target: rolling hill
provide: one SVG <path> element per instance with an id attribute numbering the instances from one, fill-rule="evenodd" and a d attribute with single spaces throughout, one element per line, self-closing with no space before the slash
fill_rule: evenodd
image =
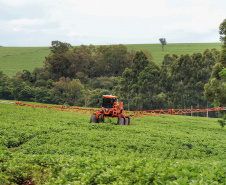
<path id="1" fill-rule="evenodd" d="M 27 70 L 32 71 L 35 67 L 39 67 L 43 66 L 43 62 L 45 61 L 45 57 L 49 55 L 50 51 L 48 47 L 0 47 L 0 70 L 10 77 L 14 75 L 19 71 Z M 219 50 L 221 49 L 221 43 L 190 43 L 186 44 L 168 44 L 164 47 L 164 51 L 162 51 L 161 44 L 134 44 L 126 45 L 129 50 L 135 50 L 135 51 L 139 50 L 146 49 L 151 52 L 153 58 L 156 63 L 161 63 L 165 54 L 178 54 L 176 55 L 185 54 L 191 54 L 194 52 L 202 52 L 206 49 L 210 49 L 215 48 Z"/>

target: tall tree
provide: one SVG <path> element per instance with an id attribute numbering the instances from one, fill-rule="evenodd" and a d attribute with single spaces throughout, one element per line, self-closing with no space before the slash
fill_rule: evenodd
<path id="1" fill-rule="evenodd" d="M 126 107 L 129 111 L 130 109 L 130 104 L 132 97 L 132 87 L 134 79 L 132 78 L 134 78 L 134 74 L 132 70 L 133 69 L 126 68 L 126 70 L 122 73 L 122 77 L 121 77 L 119 82 L 121 86 L 120 93 L 121 91 L 120 95 L 121 93 L 121 98 L 124 99 L 125 103 L 127 103 L 127 107 Z"/>
<path id="2" fill-rule="evenodd" d="M 8 85 L 9 77 L 6 75 L 2 73 L 4 72 L 0 71 L 0 99 L 11 99 L 13 98 L 11 94 L 10 89 Z"/>
<path id="3" fill-rule="evenodd" d="M 159 40 L 162 45 L 162 51 L 164 51 L 164 45 L 168 44 L 167 43 L 165 38 L 160 38 Z"/>
<path id="4" fill-rule="evenodd" d="M 164 59 L 160 65 L 161 68 L 160 69 L 159 86 L 161 87 L 161 92 L 165 94 L 166 95 L 165 100 L 165 108 L 171 108 L 173 107 L 171 98 L 172 96 L 172 75 L 172 71 L 171 69 L 174 62 L 178 57 L 177 55 L 173 55 L 171 56 L 168 54 L 167 53 L 164 57 Z M 160 108 L 162 108 L 161 106 Z"/>
<path id="5" fill-rule="evenodd" d="M 56 53 L 61 54 L 66 52 L 69 51 L 70 47 L 71 48 L 73 47 L 68 43 L 57 41 L 52 41 L 52 47 L 50 47 L 50 49 L 52 53 Z"/>
<path id="6" fill-rule="evenodd" d="M 124 106 L 129 110 L 131 109 L 136 110 L 138 109 L 138 101 L 140 105 L 140 103 L 144 103 L 140 100 L 141 97 L 139 91 L 138 78 L 141 72 L 148 66 L 150 62 L 148 58 L 143 51 L 137 51 L 133 57 L 131 69 L 127 68 L 126 69 L 122 74 L 122 76 L 120 79 L 120 86 L 121 84 L 120 95 L 124 98 L 122 98 L 127 105 L 128 106 Z"/>
<path id="7" fill-rule="evenodd" d="M 214 106 L 226 106 L 226 84 L 222 70 L 225 68 L 226 68 L 226 49 L 223 49 L 221 52 L 220 61 L 214 66 L 211 77 L 209 81 L 210 82 L 205 85 L 205 89 L 204 94 L 206 99 L 212 102 Z"/>
<path id="8" fill-rule="evenodd" d="M 94 77 L 97 75 L 96 68 L 95 70 L 96 64 L 95 55 L 96 49 L 93 45 L 85 46 L 86 45 L 82 45 L 78 47 L 76 47 L 74 48 L 70 56 L 72 63 L 71 61 L 70 72 L 71 78 L 77 78 L 82 75 L 83 72 L 83 76 Z"/>
<path id="9" fill-rule="evenodd" d="M 221 72 L 219 73 L 220 77 L 224 78 L 225 80 L 226 78 L 226 68 L 223 68 Z"/>
<path id="10" fill-rule="evenodd" d="M 71 79 L 73 80 L 69 83 L 67 93 L 67 102 L 70 106 L 71 105 L 77 104 L 78 101 L 81 97 L 82 92 L 81 94 L 82 90 L 83 92 L 84 87 L 81 83 L 79 79 Z"/>
<path id="11" fill-rule="evenodd" d="M 211 75 L 212 70 L 217 60 L 218 56 L 216 56 L 217 50 L 207 50 L 203 53 L 194 53 L 190 56 L 191 55 L 182 55 L 174 61 L 171 67 L 171 82 L 172 86 L 169 90 L 167 94 L 172 98 L 172 101 L 177 108 L 181 108 L 182 107 L 187 108 L 192 106 L 198 108 L 202 107 L 206 107 L 207 102 L 204 99 L 203 92 L 204 84 L 207 83 Z"/>
<path id="12" fill-rule="evenodd" d="M 69 77 L 70 75 L 70 68 L 72 61 L 70 55 L 65 53 L 61 53 L 61 54 L 56 53 L 47 57 L 46 56 L 45 66 L 46 70 L 52 75 L 49 77 L 55 81 L 58 81 L 60 77 Z"/>
<path id="13" fill-rule="evenodd" d="M 97 65 L 97 69 L 99 76 L 121 76 L 126 67 L 129 67 L 130 63 L 128 58 L 128 54 L 127 47 L 123 45 L 119 45 L 101 46 L 97 48 L 96 53 Z"/>
<path id="14" fill-rule="evenodd" d="M 219 29 L 220 39 L 222 43 L 223 41 L 223 48 L 226 48 L 226 19 L 224 19 L 224 21 L 220 24 Z"/>
<path id="15" fill-rule="evenodd" d="M 158 105 L 158 99 L 156 98 L 157 96 L 161 91 L 159 83 L 160 69 L 160 67 L 153 62 L 151 61 L 147 67 L 142 71 L 140 73 L 138 79 L 139 91 L 142 101 L 140 101 L 140 105 L 139 106 L 140 110 L 145 109 L 154 109 L 159 108 Z"/>
<path id="16" fill-rule="evenodd" d="M 171 55 L 167 54 L 164 57 L 164 59 L 161 64 L 160 75 L 160 86 L 168 92 L 171 91 L 171 81 L 172 83 L 171 76 L 171 69 L 172 65 L 174 62 L 178 57 L 177 55 L 169 56 Z"/>
<path id="17" fill-rule="evenodd" d="M 135 55 L 133 59 L 132 70 L 133 71 L 135 76 L 138 77 L 140 72 L 144 70 L 145 67 L 147 67 L 150 61 L 149 60 L 143 51 L 137 51 L 135 54 Z"/>

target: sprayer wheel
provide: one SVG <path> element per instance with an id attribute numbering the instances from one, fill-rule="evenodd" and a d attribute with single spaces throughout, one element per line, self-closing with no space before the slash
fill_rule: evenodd
<path id="1" fill-rule="evenodd" d="M 118 124 L 120 125 L 124 125 L 124 118 L 120 117 L 119 119 L 118 117 Z"/>
<path id="2" fill-rule="evenodd" d="M 92 114 L 90 119 L 90 123 L 97 123 L 98 121 L 96 118 L 96 114 Z"/>
<path id="3" fill-rule="evenodd" d="M 102 119 L 102 115 L 103 114 L 99 115 L 99 122 L 104 122 L 104 116 Z"/>
<path id="4" fill-rule="evenodd" d="M 130 124 L 130 120 L 127 116 L 125 119 L 125 125 L 129 125 Z"/>

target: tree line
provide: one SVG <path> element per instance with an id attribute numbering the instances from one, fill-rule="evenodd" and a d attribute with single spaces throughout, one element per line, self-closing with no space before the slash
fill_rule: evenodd
<path id="1" fill-rule="evenodd" d="M 36 68 L 32 71 L 27 71 L 19 72 L 11 78 L 0 72 L 0 99 L 13 99 L 21 101 L 33 101 L 43 103 L 65 104 L 71 106 L 101 107 L 101 98 L 103 94 L 116 94 L 124 103 L 124 108 L 128 110 L 142 110 L 175 108 L 206 108 L 212 106 L 226 106 L 225 80 L 226 56 L 225 25 L 226 19 L 220 26 L 221 39 L 224 43 L 221 51 L 214 48 L 210 50 L 206 49 L 203 53 L 183 54 L 179 56 L 166 54 L 161 64 L 156 64 L 153 60 L 151 53 L 147 50 L 137 51 L 128 51 L 126 46 L 122 45 L 118 45 L 100 46 L 96 47 L 91 45 L 87 46 L 84 45 L 73 47 L 68 43 L 57 41 L 52 41 L 51 52 L 45 59 L 44 65 L 40 68 Z"/>
<path id="2" fill-rule="evenodd" d="M 176 108 L 205 108 L 210 106 L 210 102 L 206 100 L 203 93 L 205 84 L 209 81 L 212 71 L 220 56 L 220 51 L 214 49 L 210 50 L 206 49 L 203 53 L 184 54 L 180 56 L 175 55 L 171 56 L 169 54 L 165 55 L 163 62 L 159 66 L 152 61 L 148 61 L 144 54 L 141 52 L 136 52 L 131 69 L 126 69 L 123 73 L 120 79 L 119 88 L 120 97 L 123 97 L 128 109 L 137 110 Z M 144 66 L 141 68 L 138 66 Z"/>
<path id="3" fill-rule="evenodd" d="M 127 51 L 126 46 L 122 45 L 98 46 L 100 47 L 82 45 L 82 46 L 72 48 L 72 47 L 69 43 L 65 43 L 58 41 L 54 41 L 53 40 L 50 54 L 45 59 L 44 65 L 40 68 L 36 68 L 32 71 L 23 70 L 23 72 L 19 72 L 11 78 L 8 77 L 0 71 L 0 86 L 1 84 L 0 95 L 0 99 L 14 99 L 22 101 L 32 101 L 44 103 L 66 104 L 70 105 L 87 106 L 99 106 L 98 99 L 104 93 L 109 94 L 118 84 L 119 78 L 127 67 L 131 67 L 134 51 Z"/>
<path id="4" fill-rule="evenodd" d="M 184 54 L 180 56 L 167 54 L 160 65 L 154 62 L 151 55 L 148 51 L 127 51 L 127 48 L 123 45 L 101 46 L 96 48 L 93 46 L 81 46 L 70 49 L 68 44 L 57 41 L 60 45 L 56 48 L 52 47 L 50 55 L 46 57 L 43 67 L 34 69 L 32 72 L 25 70 L 16 74 L 13 78 L 9 78 L 1 72 L 1 99 L 14 99 L 22 101 L 32 101 L 44 103 L 66 104 L 80 106 L 92 106 L 96 107 L 100 106 L 100 99 L 103 94 L 117 94 L 125 104 L 125 108 L 129 110 L 141 110 L 171 108 L 204 108 L 211 104 L 203 96 L 204 87 L 211 77 L 212 71 L 219 78 L 218 72 L 222 68 L 218 66 L 222 57 L 221 52 L 215 49 L 206 50 L 202 53 Z M 60 47 L 64 44 L 68 45 L 63 51 Z"/>

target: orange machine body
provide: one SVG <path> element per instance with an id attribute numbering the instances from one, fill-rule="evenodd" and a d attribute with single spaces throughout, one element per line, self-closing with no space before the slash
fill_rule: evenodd
<path id="1" fill-rule="evenodd" d="M 90 122 L 102 122 L 104 121 L 104 117 L 107 117 L 118 118 L 118 123 L 120 124 L 121 122 L 124 126 L 124 124 L 129 124 L 129 117 L 126 117 L 123 113 L 123 102 L 118 102 L 117 96 L 107 95 L 103 95 L 102 98 L 103 98 L 103 102 L 102 105 L 101 110 L 96 113 L 91 116 L 91 118 Z M 94 116 L 94 115 L 95 115 L 95 119 Z"/>

